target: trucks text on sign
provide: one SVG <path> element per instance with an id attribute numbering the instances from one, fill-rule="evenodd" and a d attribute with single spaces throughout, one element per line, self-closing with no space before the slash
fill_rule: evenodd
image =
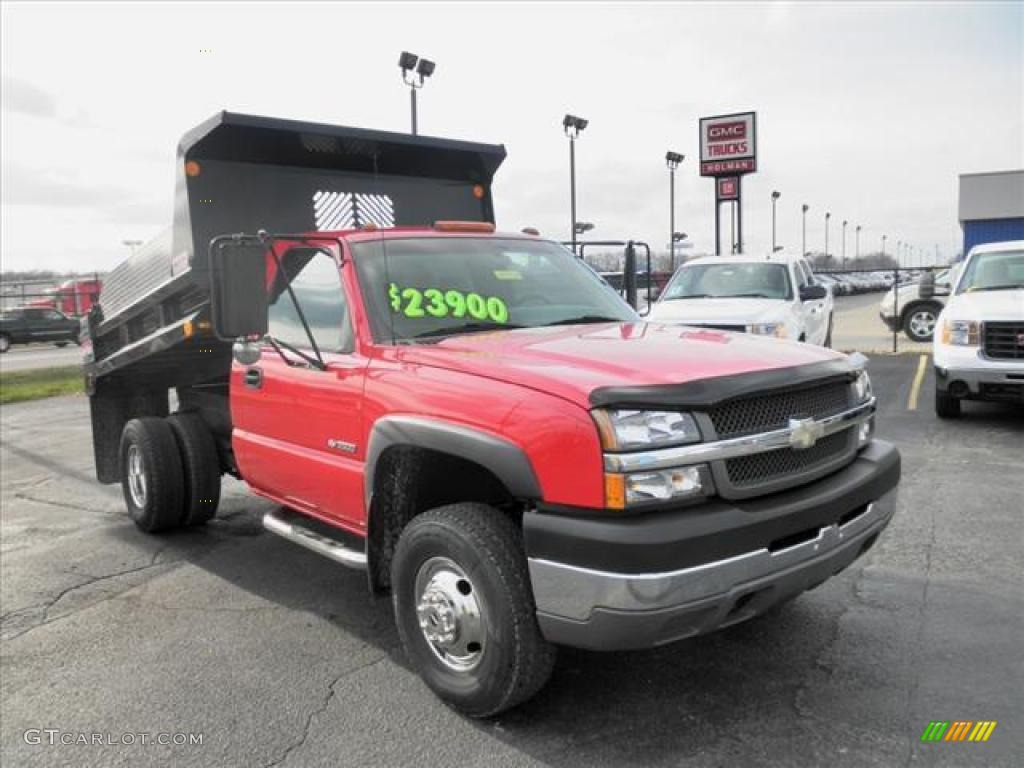
<path id="1" fill-rule="evenodd" d="M 701 176 L 733 176 L 756 171 L 756 113 L 750 112 L 705 118 L 700 119 Z"/>

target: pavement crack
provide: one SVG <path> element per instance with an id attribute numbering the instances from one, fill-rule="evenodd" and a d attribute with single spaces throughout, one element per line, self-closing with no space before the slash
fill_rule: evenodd
<path id="1" fill-rule="evenodd" d="M 22 491 L 18 491 L 13 494 L 15 498 L 29 501 L 34 503 L 79 511 L 83 511 L 96 514 L 106 514 L 105 510 L 90 507 L 73 503 L 40 498 L 27 494 Z"/>
<path id="2" fill-rule="evenodd" d="M 388 659 L 388 654 L 383 654 L 373 660 L 346 671 L 333 679 L 329 684 L 322 701 L 307 715 L 305 723 L 299 738 L 287 747 L 279 756 L 263 766 L 263 768 L 272 768 L 283 765 L 293 752 L 303 746 L 309 736 L 314 719 L 326 711 L 334 697 L 338 683 L 351 676 L 376 665 Z"/>

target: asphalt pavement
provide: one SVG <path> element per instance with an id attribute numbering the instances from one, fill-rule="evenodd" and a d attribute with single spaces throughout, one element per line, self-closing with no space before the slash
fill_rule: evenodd
<path id="1" fill-rule="evenodd" d="M 0 355 L 0 371 L 19 371 L 58 367 L 80 364 L 82 360 L 82 351 L 76 344 L 70 344 L 62 348 L 52 344 L 33 344 L 29 345 L 13 345 L 7 352 Z"/>
<path id="2" fill-rule="evenodd" d="M 534 700 L 515 711 L 485 723 L 462 719 L 433 697 L 402 658 L 388 600 L 369 598 L 364 577 L 261 530 L 260 516 L 269 506 L 229 480 L 219 517 L 203 529 L 152 537 L 140 533 L 126 517 L 119 489 L 94 481 L 86 398 L 61 398 L 0 408 L 0 763 L 6 766 L 133 766 L 565 766 L 1017 766 L 1024 751 L 1022 533 L 1024 529 L 1024 413 L 1005 407 L 969 403 L 960 421 L 939 422 L 931 410 L 929 372 L 914 392 L 919 356 L 873 357 L 870 366 L 880 403 L 878 435 L 899 445 L 905 465 L 897 515 L 876 546 L 849 570 L 773 613 L 717 633 L 651 651 L 607 654 L 562 650 L 551 684 Z M 202 734 L 202 745 L 87 744 L 53 745 L 30 729 L 56 729 L 69 734 Z M 931 720 L 998 720 L 988 743 L 921 743 L 920 736 Z"/>

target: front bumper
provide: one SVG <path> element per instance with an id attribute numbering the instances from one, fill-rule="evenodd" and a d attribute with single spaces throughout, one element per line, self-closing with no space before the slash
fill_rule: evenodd
<path id="1" fill-rule="evenodd" d="M 523 516 L 530 573 L 541 631 L 551 642 L 598 650 L 612 650 L 649 647 L 712 631 L 751 618 L 780 602 L 817 585 L 848 566 L 872 545 L 893 516 L 900 469 L 899 455 L 894 446 L 875 440 L 847 468 L 807 486 L 743 502 L 717 502 L 640 519 L 574 518 L 536 513 Z"/>
<path id="2" fill-rule="evenodd" d="M 961 399 L 995 400 L 1024 403 L 1024 361 L 987 359 L 975 348 L 960 348 L 936 344 L 933 354 L 936 385 L 940 392 L 952 394 Z"/>

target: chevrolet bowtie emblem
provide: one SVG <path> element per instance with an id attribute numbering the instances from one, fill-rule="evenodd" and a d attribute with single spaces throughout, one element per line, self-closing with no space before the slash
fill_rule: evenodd
<path id="1" fill-rule="evenodd" d="M 791 418 L 788 423 L 790 432 L 789 439 L 790 446 L 795 450 L 805 450 L 812 447 L 824 434 L 824 427 L 812 418 L 802 419 L 795 419 Z"/>

